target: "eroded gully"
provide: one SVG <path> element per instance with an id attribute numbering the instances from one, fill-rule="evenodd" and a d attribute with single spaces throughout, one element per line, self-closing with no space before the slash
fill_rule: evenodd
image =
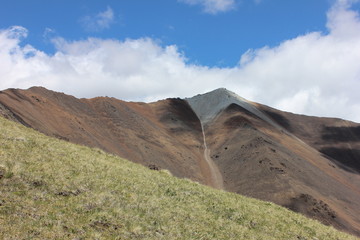
<path id="1" fill-rule="evenodd" d="M 208 149 L 206 141 L 206 138 L 204 128 L 202 122 L 201 125 L 202 133 L 203 137 L 204 153 L 204 159 L 206 164 L 207 170 L 207 174 L 205 174 L 210 176 L 206 176 L 208 181 L 208 184 L 213 187 L 217 189 L 224 189 L 223 183 L 223 179 L 221 174 L 217 166 L 213 161 L 210 156 L 210 149 Z"/>

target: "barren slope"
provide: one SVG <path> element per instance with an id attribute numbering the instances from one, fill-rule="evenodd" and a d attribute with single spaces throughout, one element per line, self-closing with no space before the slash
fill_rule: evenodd
<path id="1" fill-rule="evenodd" d="M 170 99 L 151 104 L 126 102 L 111 98 L 77 99 L 71 96 L 36 87 L 25 91 L 14 89 L 0 92 L 0 111 L 2 115 L 31 127 L 48 135 L 57 137 L 72 142 L 102 149 L 138 163 L 157 168 L 167 168 L 176 176 L 189 178 L 204 183 L 208 183 L 201 171 L 201 164 L 203 160 L 202 137 L 200 124 L 196 116 L 184 101 L 177 99 Z"/>
<path id="2" fill-rule="evenodd" d="M 354 129 L 358 129 L 360 125 L 342 120 L 326 119 L 293 115 L 293 119 L 284 124 L 285 117 L 281 118 L 281 112 L 255 103 L 250 102 L 225 89 L 218 89 L 213 91 L 187 100 L 202 121 L 205 126 L 208 146 L 212 152 L 212 158 L 223 175 L 225 188 L 230 191 L 274 202 L 317 219 L 327 224 L 332 224 L 339 228 L 357 233 L 360 228 L 359 220 L 360 208 L 360 178 L 358 174 L 352 174 L 357 168 L 359 161 L 355 154 L 348 154 L 349 158 L 342 159 L 348 163 L 345 167 L 336 160 L 317 151 L 324 149 L 324 145 L 329 149 L 334 149 L 334 144 L 348 147 L 348 151 L 354 151 L 354 147 L 358 146 L 359 142 Z M 350 140 L 346 140 L 345 136 L 349 136 Z M 332 132 L 325 132 L 331 128 Z M 344 138 L 339 139 L 338 134 Z M 334 130 L 334 126 L 339 126 Z M 338 167 L 333 162 L 337 163 Z"/>

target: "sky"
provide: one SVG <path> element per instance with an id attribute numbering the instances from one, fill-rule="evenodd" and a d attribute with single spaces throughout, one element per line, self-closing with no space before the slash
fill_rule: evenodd
<path id="1" fill-rule="evenodd" d="M 170 97 L 189 97 L 224 87 L 247 99 L 287 111 L 309 115 L 335 117 L 360 122 L 360 0 L 163 0 L 71 0 L 33 0 L 0 0 L 0 90 L 11 88 L 28 88 L 32 86 L 40 86 L 79 97 L 109 96 L 129 101 L 154 101 Z"/>

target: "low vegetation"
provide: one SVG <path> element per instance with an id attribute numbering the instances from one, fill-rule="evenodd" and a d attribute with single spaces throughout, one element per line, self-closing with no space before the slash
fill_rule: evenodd
<path id="1" fill-rule="evenodd" d="M 97 149 L 92 149 L 45 136 L 33 130 L 0 118 L 0 239 L 179 239 L 247 239 L 313 239 L 356 239 L 356 238 L 294 213 L 274 204 L 244 197 L 236 194 L 215 190 L 185 179 L 177 179 L 165 171 L 153 171 Z"/>

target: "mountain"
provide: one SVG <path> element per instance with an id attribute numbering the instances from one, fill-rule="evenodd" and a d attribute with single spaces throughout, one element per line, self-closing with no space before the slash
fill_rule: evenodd
<path id="1" fill-rule="evenodd" d="M 274 204 L 207 187 L 186 179 L 174 178 L 167 170 L 154 171 L 98 149 L 93 149 L 53 138 L 0 117 L 0 239 L 144 239 L 149 240 L 154 239 L 215 239 L 219 240 L 238 239 L 267 239 L 271 240 L 288 239 L 301 239 L 356 240 L 356 237 L 343 233 Z"/>
<path id="2" fill-rule="evenodd" d="M 218 89 L 208 93 L 185 99 L 167 99 L 152 103 L 125 102 L 114 98 L 101 97 L 90 99 L 80 99 L 61 93 L 54 92 L 40 87 L 34 87 L 27 90 L 11 89 L 0 92 L 0 115 L 51 136 L 75 143 L 102 149 L 153 169 L 168 169 L 175 177 L 188 178 L 206 185 L 247 196 L 273 202 L 347 232 L 360 236 L 360 124 L 339 119 L 311 117 L 284 112 L 256 103 L 248 101 L 225 89 Z"/>

